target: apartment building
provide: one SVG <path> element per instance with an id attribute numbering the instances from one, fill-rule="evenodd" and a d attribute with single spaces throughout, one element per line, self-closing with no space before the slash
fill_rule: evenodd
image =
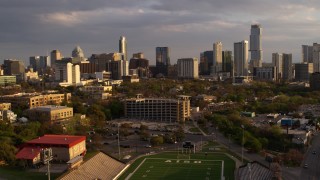
<path id="1" fill-rule="evenodd" d="M 0 110 L 11 110 L 11 103 L 0 103 Z"/>
<path id="2" fill-rule="evenodd" d="M 85 86 L 81 88 L 82 91 L 90 95 L 95 99 L 99 99 L 103 100 L 108 98 L 108 97 L 112 96 L 112 87 L 111 85 L 109 86 Z"/>
<path id="3" fill-rule="evenodd" d="M 12 107 L 14 108 L 18 107 L 27 108 L 32 108 L 40 106 L 49 105 L 58 105 L 65 101 L 67 102 L 71 100 L 71 93 L 61 94 L 46 94 L 42 95 L 38 93 L 17 93 L 19 94 L 10 95 L 0 96 L 0 102 L 7 103 L 11 103 Z"/>

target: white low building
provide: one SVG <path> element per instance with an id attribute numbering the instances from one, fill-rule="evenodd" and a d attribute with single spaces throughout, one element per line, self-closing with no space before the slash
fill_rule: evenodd
<path id="1" fill-rule="evenodd" d="M 14 112 L 10 110 L 2 110 L 4 111 L 0 111 L 0 120 L 4 121 L 8 121 L 8 122 L 12 123 L 16 122 L 17 118 L 17 114 L 14 114 Z"/>

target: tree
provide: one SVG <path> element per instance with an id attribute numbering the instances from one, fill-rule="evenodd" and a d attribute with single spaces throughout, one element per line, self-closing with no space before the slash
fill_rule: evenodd
<path id="1" fill-rule="evenodd" d="M 128 128 L 126 129 L 131 128 L 131 124 L 129 123 L 123 123 L 123 125 L 122 123 L 120 127 L 123 128 Z"/>
<path id="2" fill-rule="evenodd" d="M 105 125 L 106 119 L 106 117 L 104 113 L 101 109 L 101 106 L 97 104 L 94 104 L 90 106 L 87 111 L 87 115 L 90 117 L 91 121 L 91 125 L 95 126 L 96 127 L 100 127 L 104 125 Z"/>
<path id="3" fill-rule="evenodd" d="M 15 154 L 17 150 L 16 149 L 12 144 L 7 141 L 4 141 L 0 143 L 0 160 L 3 160 L 10 165 L 14 165 L 15 163 Z"/>
<path id="4" fill-rule="evenodd" d="M 96 133 L 94 134 L 93 134 L 92 138 L 93 144 L 96 146 L 94 147 L 101 148 L 103 138 L 100 134 Z"/>
<path id="5" fill-rule="evenodd" d="M 156 137 L 152 137 L 150 141 L 150 142 L 152 146 L 157 146 L 164 143 L 164 140 L 162 136 L 154 136 Z"/>
<path id="6" fill-rule="evenodd" d="M 251 135 L 250 136 L 245 144 L 245 146 L 251 150 L 253 152 L 259 152 L 262 148 L 262 144 L 259 142 L 260 141 Z"/>
<path id="7" fill-rule="evenodd" d="M 15 131 L 17 135 L 19 135 L 22 139 L 26 140 L 30 140 L 36 138 L 38 135 L 39 130 L 41 126 L 41 123 L 37 121 L 32 121 L 34 122 L 30 122 L 25 125 L 17 126 L 15 127 Z"/>
<path id="8" fill-rule="evenodd" d="M 299 151 L 295 149 L 290 149 L 288 153 L 285 154 L 284 158 L 284 162 L 289 165 L 298 166 L 300 165 L 303 159 L 303 154 Z"/>
<path id="9" fill-rule="evenodd" d="M 177 142 L 180 142 L 184 140 L 185 136 L 185 135 L 184 131 L 182 127 L 179 127 L 175 132 L 174 130 L 174 135 L 176 139 Z"/>
<path id="10" fill-rule="evenodd" d="M 120 136 L 122 136 L 126 137 L 130 135 L 130 133 L 128 129 L 129 128 L 120 128 L 119 130 Z"/>
<path id="11" fill-rule="evenodd" d="M 72 99 L 72 104 L 71 104 L 74 110 L 74 113 L 86 114 L 86 109 L 81 101 L 81 99 L 77 96 L 73 96 Z"/>
<path id="12" fill-rule="evenodd" d="M 140 138 L 143 140 L 148 140 L 150 137 L 150 133 L 147 131 L 141 131 L 140 134 Z"/>
<path id="13" fill-rule="evenodd" d="M 104 108 L 102 110 L 104 113 L 107 121 L 108 120 L 112 120 L 112 114 L 110 109 Z"/>
<path id="14" fill-rule="evenodd" d="M 121 102 L 118 100 L 113 100 L 109 103 L 108 108 L 110 109 L 112 117 L 117 118 L 121 117 L 124 113 L 124 108 L 122 102 Z"/>
<path id="15" fill-rule="evenodd" d="M 164 138 L 164 142 L 167 143 L 174 143 L 175 140 L 173 135 L 171 134 L 166 134 L 162 137 Z"/>
<path id="16" fill-rule="evenodd" d="M 148 126 L 146 125 L 141 124 L 140 127 L 140 131 L 144 131 L 148 130 Z"/>
<path id="17" fill-rule="evenodd" d="M 269 142 L 267 138 L 258 138 L 258 139 L 260 142 L 262 146 L 262 148 L 267 148 Z"/>
<path id="18" fill-rule="evenodd" d="M 89 127 L 87 126 L 83 126 L 85 125 L 78 124 L 75 128 L 75 135 L 86 135 L 86 134 L 89 129 Z"/>
<path id="19" fill-rule="evenodd" d="M 4 122 L 5 121 L 0 121 L 0 132 L 4 132 L 13 133 L 14 131 L 14 126 L 13 128 L 12 124 Z"/>

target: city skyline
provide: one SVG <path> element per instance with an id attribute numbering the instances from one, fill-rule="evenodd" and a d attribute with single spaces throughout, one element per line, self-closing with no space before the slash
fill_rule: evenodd
<path id="1" fill-rule="evenodd" d="M 0 21 L 3 26 L 0 31 L 0 61 L 9 58 L 23 60 L 28 64 L 29 56 L 46 55 L 55 49 L 60 50 L 64 56 L 69 56 L 76 45 L 80 46 L 88 58 L 93 53 L 118 52 L 118 40 L 121 35 L 125 36 L 128 42 L 128 60 L 135 52 L 143 52 L 146 58 L 151 60 L 150 64 L 155 64 L 155 47 L 165 46 L 171 48 L 171 63 L 176 63 L 177 59 L 182 58 L 194 57 L 199 58 L 200 52 L 211 50 L 214 42 L 221 41 L 225 50 L 233 50 L 233 43 L 245 40 L 250 40 L 250 26 L 257 23 L 261 24 L 263 28 L 262 42 L 264 62 L 271 62 L 273 52 L 293 53 L 293 62 L 301 62 L 301 45 L 309 45 L 319 41 L 316 29 L 320 28 L 319 19 L 319 14 L 316 10 L 318 5 L 312 1 L 282 2 L 266 1 L 262 2 L 242 1 L 227 2 L 220 0 L 213 2 L 208 1 L 194 2 L 190 0 L 178 1 L 116 1 L 112 0 L 106 1 L 97 1 L 89 4 L 83 1 L 70 0 L 61 2 L 40 1 L 22 2 L 14 0 L 10 1 L 0 2 L 0 6 L 2 15 Z"/>

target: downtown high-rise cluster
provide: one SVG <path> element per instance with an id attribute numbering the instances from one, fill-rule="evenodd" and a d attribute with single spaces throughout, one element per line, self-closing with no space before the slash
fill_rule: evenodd
<path id="1" fill-rule="evenodd" d="M 143 52 L 134 53 L 130 59 L 128 52 L 128 44 L 126 36 L 120 36 L 119 43 L 119 51 L 106 53 L 94 54 L 87 58 L 80 46 L 76 46 L 72 52 L 70 57 L 64 57 L 60 51 L 56 49 L 51 51 L 50 56 L 31 56 L 29 61 L 30 65 L 26 68 L 22 61 L 11 59 L 6 59 L 1 67 L 1 74 L 6 76 L 0 76 L 0 84 L 6 84 L 17 81 L 36 81 L 43 78 L 46 82 L 55 82 L 62 86 L 79 85 L 84 85 L 87 79 L 97 79 L 128 80 L 132 82 L 139 78 L 164 77 L 172 78 L 187 79 L 210 78 L 208 79 L 224 80 L 233 78 L 233 82 L 245 80 L 258 80 L 263 81 L 286 82 L 295 81 L 304 82 L 309 81 L 312 73 L 320 71 L 320 60 L 319 55 L 320 49 L 320 45 L 316 43 L 312 45 L 302 45 L 302 58 L 300 63 L 292 64 L 292 53 L 272 53 L 272 62 L 268 63 L 264 62 L 262 45 L 263 39 L 263 30 L 261 24 L 252 24 L 250 31 L 249 40 L 243 40 L 234 43 L 233 50 L 223 50 L 223 41 L 217 41 L 213 43 L 212 49 L 200 53 L 200 59 L 193 57 L 182 57 L 177 60 L 177 64 L 172 64 L 171 53 L 171 48 L 167 46 L 155 47 L 155 66 L 149 65 L 149 59 L 145 58 Z"/>

